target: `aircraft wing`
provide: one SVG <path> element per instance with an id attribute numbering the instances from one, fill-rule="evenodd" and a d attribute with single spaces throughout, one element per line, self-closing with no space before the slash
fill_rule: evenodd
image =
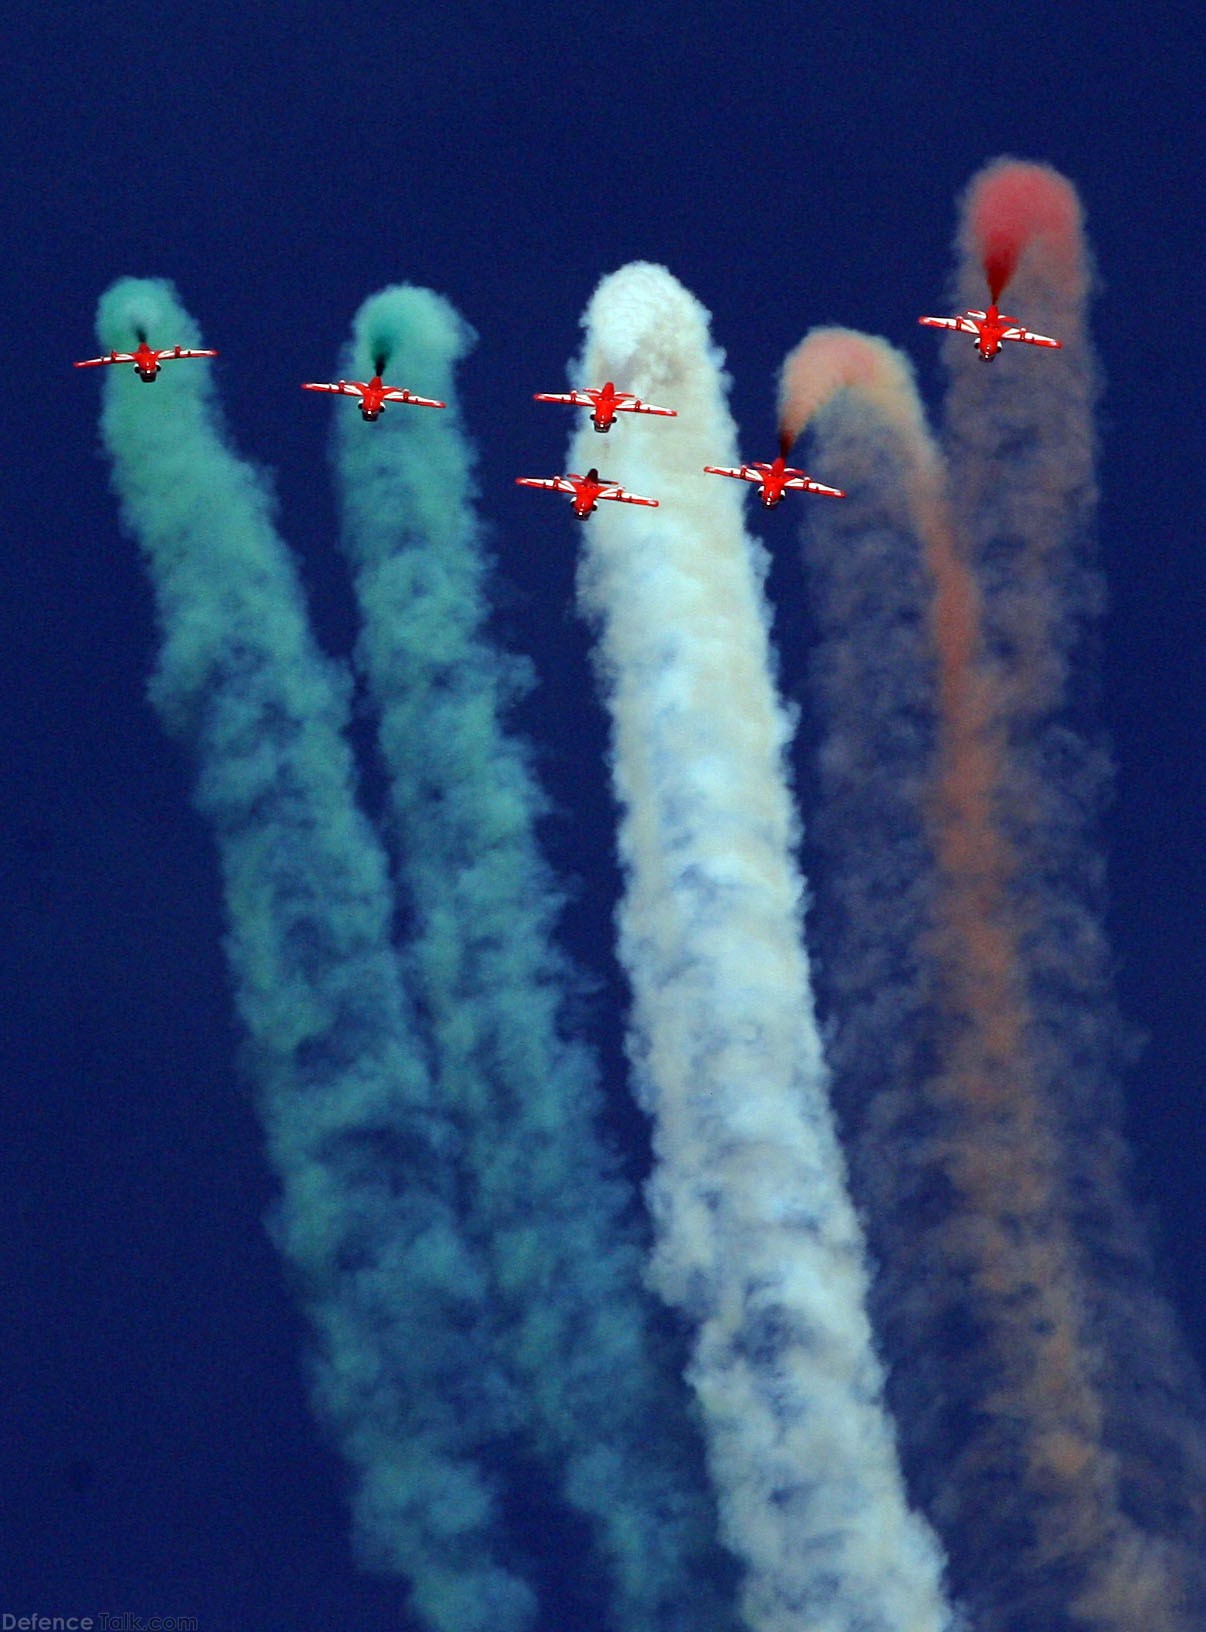
<path id="1" fill-rule="evenodd" d="M 791 477 L 784 484 L 785 489 L 804 490 L 830 496 L 842 498 L 847 496 L 845 491 L 823 484 L 807 476 Z"/>
<path id="2" fill-rule="evenodd" d="M 616 406 L 618 411 L 650 414 L 671 417 L 677 417 L 677 410 L 662 407 L 642 402 L 639 398 L 634 398 L 630 401 L 617 400 Z"/>
<path id="3" fill-rule="evenodd" d="M 133 354 L 112 352 L 110 354 L 97 358 L 76 362 L 73 366 L 80 367 L 92 367 L 105 365 L 113 363 L 131 363 L 135 360 Z"/>
<path id="4" fill-rule="evenodd" d="M 517 485 L 523 485 L 534 488 L 569 493 L 575 493 L 575 485 L 562 476 L 552 478 L 515 478 Z"/>
<path id="5" fill-rule="evenodd" d="M 949 317 L 944 318 L 928 316 L 922 316 L 917 320 L 920 324 L 946 330 L 958 331 L 973 334 L 979 334 L 975 322 L 971 321 L 969 316 Z"/>
<path id="6" fill-rule="evenodd" d="M 404 388 L 389 387 L 383 393 L 381 400 L 391 402 L 404 402 L 419 406 L 424 406 L 441 409 L 446 407 L 446 403 L 435 399 L 428 399 L 417 395 Z"/>
<path id="7" fill-rule="evenodd" d="M 759 483 L 762 481 L 762 474 L 748 465 L 744 465 L 740 467 L 717 467 L 709 466 L 703 467 L 706 472 Z"/>
<path id="8" fill-rule="evenodd" d="M 629 493 L 618 486 L 609 491 L 605 490 L 598 495 L 598 499 L 614 500 L 627 503 L 651 507 L 658 507 L 660 501 Z"/>
<path id="9" fill-rule="evenodd" d="M 1047 348 L 1062 349 L 1062 342 L 1052 338 L 1040 335 L 1019 326 L 1005 329 L 1001 337 L 1003 340 L 1024 342 Z"/>
<path id="10" fill-rule="evenodd" d="M 341 381 L 336 383 L 318 382 L 304 382 L 300 388 L 312 391 L 327 392 L 338 394 L 356 395 L 360 394 L 346 382 Z"/>
<path id="11" fill-rule="evenodd" d="M 160 363 L 178 358 L 193 358 L 214 357 L 220 354 L 216 350 L 206 349 L 190 349 L 179 347 L 174 347 L 155 352 L 155 360 Z M 75 367 L 91 367 L 117 363 L 135 363 L 140 359 L 134 354 L 114 351 L 105 356 L 74 363 Z"/>
<path id="12" fill-rule="evenodd" d="M 574 390 L 567 393 L 536 393 L 533 400 L 591 407 L 595 406 L 594 399 L 583 391 Z"/>

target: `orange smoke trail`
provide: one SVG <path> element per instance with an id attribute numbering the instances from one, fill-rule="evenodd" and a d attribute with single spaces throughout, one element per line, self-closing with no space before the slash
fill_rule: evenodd
<path id="1" fill-rule="evenodd" d="M 1019 864 L 998 823 L 1007 763 L 992 674 L 984 660 L 982 607 L 970 566 L 930 479 L 921 473 L 908 484 L 933 588 L 930 625 L 938 666 L 939 751 L 930 816 L 939 882 L 929 946 L 941 970 L 942 1003 L 956 1025 L 940 1070 L 925 1091 L 955 1113 L 951 1132 L 933 1148 L 964 1201 L 948 1228 L 947 1249 L 966 1263 L 991 1328 L 997 1380 L 981 1406 L 996 1425 L 992 1438 L 1007 1452 L 1011 1426 L 1019 1425 L 1017 1473 L 1031 1493 L 1035 1540 L 1024 1563 L 1036 1575 L 1075 1564 L 1090 1584 L 1117 1568 L 1119 1542 L 1130 1533 L 1119 1511 L 1115 1461 L 1103 1444 L 1103 1415 L 1081 1313 L 1083 1299 L 1049 1111 L 1036 1090 L 1018 922 L 1011 900 Z M 1086 1623 L 1121 1632 L 1133 1627 L 1138 1593 L 1145 1627 L 1176 1625 L 1160 1613 L 1169 1595 L 1158 1570 L 1139 1592 L 1138 1576 L 1121 1618 L 1102 1602 Z M 972 1445 L 966 1454 L 972 1466 L 985 1449 Z"/>
<path id="2" fill-rule="evenodd" d="M 919 933 L 918 951 L 933 964 L 942 1038 L 938 1068 L 921 1091 L 942 1116 L 919 1156 L 944 1173 L 957 1194 L 953 1213 L 937 1233 L 941 1251 L 968 1277 L 975 1312 L 987 1327 L 989 1379 L 980 1378 L 975 1408 L 982 1422 L 949 1469 L 943 1501 L 965 1526 L 992 1529 L 981 1508 L 993 1480 L 1007 1472 L 1018 1482 L 1022 1521 L 1033 1533 L 1021 1560 L 1027 1600 L 1041 1599 L 1050 1626 L 1065 1608 L 1075 1623 L 1119 1632 L 1179 1626 L 1163 1559 L 1120 1513 L 1115 1459 L 1103 1443 L 1103 1412 L 1094 1377 L 1096 1359 L 1083 1329 L 1083 1291 L 1060 1173 L 1060 1153 L 1049 1106 L 1037 1088 L 1020 923 L 1013 906 L 1019 864 L 1000 820 L 1008 767 L 998 672 L 985 661 L 984 611 L 975 576 L 948 512 L 942 467 L 903 362 L 883 343 L 840 330 L 816 331 L 786 360 L 780 386 L 780 426 L 793 437 L 839 389 L 855 392 L 900 439 L 905 494 L 930 579 L 929 629 L 935 666 L 938 736 L 927 813 L 936 874 L 929 929 Z M 987 1625 L 1015 1627 L 1018 1583 L 997 1561 L 998 1587 L 978 1594 Z M 1067 1608 L 1070 1574 L 1082 1583 L 1079 1603 Z"/>

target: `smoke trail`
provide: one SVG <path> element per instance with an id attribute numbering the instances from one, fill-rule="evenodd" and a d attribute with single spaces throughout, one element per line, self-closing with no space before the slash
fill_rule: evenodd
<path id="1" fill-rule="evenodd" d="M 1015 275 L 1020 259 L 1030 246 L 1041 252 L 1053 267 L 1059 264 L 1061 281 L 1070 286 L 1083 277 L 1079 248 L 1080 206 L 1072 187 L 1050 167 L 1000 158 L 980 172 L 967 197 L 960 245 L 966 258 L 978 262 L 989 288 L 991 302 L 996 303 Z M 978 286 L 969 293 L 968 304 L 982 296 L 982 290 Z"/>
<path id="2" fill-rule="evenodd" d="M 679 419 L 618 429 L 609 474 L 663 502 L 656 513 L 604 505 L 588 525 L 580 585 L 581 607 L 600 624 L 599 668 L 614 716 L 614 776 L 623 811 L 620 846 L 628 884 L 620 915 L 621 954 L 634 986 L 630 1049 L 640 1092 L 653 1117 L 656 1169 L 648 1191 L 658 1233 L 651 1282 L 696 1330 L 690 1377 L 703 1407 L 725 1538 L 748 1567 L 743 1614 L 758 1632 L 911 1632 L 948 1624 L 934 1539 L 905 1505 L 863 1303 L 866 1280 L 860 1232 L 844 1191 L 844 1166 L 831 1126 L 801 938 L 801 882 L 790 860 L 797 829 L 783 778 L 789 721 L 775 700 L 761 581 L 766 557 L 742 531 L 739 491 L 699 476 L 703 463 L 734 459 L 734 439 L 703 309 L 661 268 L 637 263 L 602 281 L 587 311 L 583 380 L 610 379 L 679 409 Z M 580 431 L 570 463 L 593 461 L 593 431 Z"/>
<path id="3" fill-rule="evenodd" d="M 1093 623 L 1104 602 L 1091 526 L 1094 501 L 1092 414 L 1099 383 L 1084 319 L 1090 272 L 1075 191 L 1047 167 L 1002 159 L 987 167 L 970 186 L 959 235 L 961 289 L 975 284 L 978 241 L 1001 197 L 1031 195 L 1040 185 L 1048 199 L 1028 233 L 1010 301 L 1065 340 L 1037 385 L 1025 357 L 982 380 L 953 347 L 946 420 L 960 522 L 973 542 L 986 590 L 989 636 L 1000 671 L 1009 764 L 1004 812 L 1019 859 L 1018 901 L 1027 930 L 1028 998 L 1034 1018 L 1034 1055 L 1042 1086 L 1064 1121 L 1072 1222 L 1091 1269 L 1089 1316 L 1103 1357 L 1101 1378 L 1107 1442 L 1118 1460 L 1123 1506 L 1139 1526 L 1171 1544 L 1188 1624 L 1206 1623 L 1206 1402 L 1161 1294 L 1150 1251 L 1128 1197 L 1119 1089 L 1119 1036 L 1103 930 L 1104 884 L 1099 813 L 1109 770 L 1093 705 L 1098 678 Z"/>
<path id="4" fill-rule="evenodd" d="M 493 1560 L 493 1493 L 469 1453 L 505 1425 L 514 1409 L 479 1330 L 487 1283 L 458 1232 L 451 1175 L 458 1132 L 434 1101 L 389 943 L 390 895 L 381 849 L 354 804 L 352 765 L 343 738 L 345 682 L 314 648 L 294 570 L 273 528 L 266 484 L 226 446 L 204 365 L 176 365 L 147 390 L 127 370 L 108 369 L 102 427 L 126 524 L 138 536 L 154 583 L 164 644 L 150 694 L 165 724 L 197 754 L 197 804 L 215 828 L 230 925 L 226 945 L 239 1012 L 247 1029 L 269 1150 L 283 1189 L 272 1229 L 316 1330 L 313 1401 L 354 1471 L 353 1502 L 359 1549 L 370 1567 L 411 1576 L 416 1609 L 437 1632 L 518 1632 L 536 1614 L 532 1591 Z M 97 326 L 103 346 L 125 348 L 139 326 L 155 341 L 197 344 L 196 328 L 166 283 L 122 279 L 101 300 Z"/>
<path id="5" fill-rule="evenodd" d="M 841 327 L 816 328 L 784 361 L 779 384 L 779 431 L 781 443 L 790 448 L 817 413 L 842 389 L 858 393 L 858 398 L 873 410 L 873 419 L 896 431 L 910 452 L 912 464 L 923 470 L 932 486 L 938 455 L 930 440 L 907 358 L 884 342 Z M 840 525 L 843 518 L 831 517 Z"/>
<path id="6" fill-rule="evenodd" d="M 915 1086 L 933 1069 L 934 971 L 918 951 L 919 929 L 934 917 L 933 842 L 926 818 L 929 776 L 935 758 L 934 663 L 928 616 L 931 592 L 909 493 L 910 453 L 926 469 L 935 459 L 907 360 L 884 342 L 839 327 L 814 330 L 784 361 L 779 390 L 780 436 L 788 447 L 811 424 L 827 468 L 840 474 L 849 497 L 823 515 L 809 508 L 803 533 L 816 646 L 810 657 L 810 680 L 822 732 L 819 746 L 820 798 L 811 839 L 822 859 L 817 878 L 820 989 L 830 1018 L 826 1038 L 834 1091 L 852 1151 L 854 1184 L 879 1258 L 873 1290 L 876 1323 L 891 1357 L 909 1356 L 889 1373 L 889 1387 L 908 1451 L 911 1437 L 928 1450 L 933 1434 L 914 1434 L 915 1423 L 941 1398 L 935 1352 L 920 1341 L 912 1304 L 919 1290 L 953 1310 L 963 1291 L 944 1258 L 927 1250 L 921 1233 L 905 1241 L 914 1210 L 933 1205 L 922 1164 L 903 1159 L 932 1124 Z M 910 1473 L 933 1507 L 926 1477 L 939 1463 L 926 1453 Z"/>
<path id="7" fill-rule="evenodd" d="M 983 1426 L 960 1457 L 943 1447 L 947 1482 L 961 1528 L 976 1519 L 985 1567 L 1002 1545 L 1000 1522 L 1020 1524 L 1059 1463 L 1069 1483 L 1091 1461 L 1099 1414 L 1083 1358 L 1068 1242 L 1061 1239 L 1051 1131 L 1031 1090 L 1026 1060 L 1027 1014 L 1019 993 L 1017 933 L 1008 898 L 1015 870 L 1009 847 L 994 822 L 1002 758 L 990 692 L 991 678 L 981 663 L 979 593 L 945 515 L 938 462 L 905 371 L 898 364 L 877 388 L 906 398 L 891 423 L 906 430 L 899 449 L 903 487 L 929 579 L 927 615 L 938 726 L 926 824 L 936 866 L 928 925 L 916 925 L 916 955 L 932 962 L 936 1065 L 917 1085 L 934 1120 L 921 1146 L 921 1161 L 941 1174 L 952 1192 L 937 1232 L 936 1256 L 949 1256 L 970 1279 L 974 1316 L 983 1324 L 979 1340 L 966 1340 L 955 1367 L 967 1373 L 957 1394 L 981 1414 Z M 785 420 L 798 427 L 801 416 L 790 392 L 814 405 L 843 381 L 832 360 L 864 350 L 863 368 L 845 370 L 851 389 L 865 391 L 867 375 L 887 349 L 854 336 L 822 332 L 808 338 L 784 367 Z M 1042 1542 L 1060 1562 L 1087 1549 L 1106 1523 L 1099 1509 L 1110 1500 L 1097 1479 L 1064 1495 L 1061 1540 Z M 971 1600 L 994 1616 L 1016 1608 L 1013 1583 L 997 1569 L 1002 1592 L 986 1592 L 982 1579 Z M 995 1481 L 1004 1468 L 1013 1474 L 1007 1501 L 983 1488 L 987 1470 Z M 805 394 L 814 361 L 819 387 Z"/>
<path id="8" fill-rule="evenodd" d="M 701 1451 L 687 1428 L 682 1389 L 655 1348 L 639 1290 L 645 1248 L 628 1221 L 633 1203 L 599 1143 L 596 1068 L 586 1049 L 564 1039 L 564 996 L 578 980 L 551 938 L 562 899 L 536 846 L 533 825 L 545 807 L 521 743 L 504 731 L 502 717 L 524 676 L 485 634 L 487 558 L 474 503 L 473 456 L 456 415 L 454 368 L 474 338 L 449 303 L 427 290 L 395 286 L 369 299 L 357 314 L 347 367 L 353 372 L 381 353 L 395 379 L 450 403 L 448 414 L 392 409 L 374 426 L 347 412 L 336 415 L 337 470 L 345 543 L 364 620 L 358 655 L 379 715 L 401 876 L 418 920 L 411 962 L 416 995 L 433 1035 L 438 1096 L 460 1131 L 465 1157 L 464 1223 L 489 1268 L 489 1298 L 500 1356 L 524 1405 L 524 1422 L 540 1455 L 559 1468 L 566 1498 L 590 1516 L 616 1576 L 618 1612 L 626 1629 L 709 1628 L 733 1623 L 716 1599 L 715 1516 L 697 1491 L 704 1481 Z"/>
<path id="9" fill-rule="evenodd" d="M 1020 866 L 1000 815 L 1007 778 L 1000 681 L 985 660 L 980 594 L 946 512 L 937 459 L 909 386 L 910 401 L 886 418 L 900 437 L 900 478 L 929 575 L 928 607 L 938 728 L 926 824 L 936 867 L 927 928 L 903 957 L 930 963 L 928 974 L 894 981 L 893 996 L 908 1012 L 904 1058 L 917 1070 L 932 1051 L 935 1068 L 918 1075 L 925 1115 L 907 1149 L 920 1177 L 901 1181 L 893 1198 L 878 1179 L 880 1238 L 890 1261 L 928 1232 L 927 1270 L 946 1261 L 970 1278 L 972 1329 L 965 1323 L 954 1365 L 946 1421 L 932 1403 L 925 1408 L 930 1454 L 965 1439 L 932 1503 L 958 1529 L 974 1568 L 967 1592 L 993 1625 L 1053 1628 L 1070 1596 L 1074 1618 L 1104 1627 L 1178 1626 L 1178 1590 L 1161 1549 L 1136 1530 L 1120 1508 L 1116 1460 L 1104 1440 L 1095 1346 L 1085 1328 L 1080 1267 L 1069 1223 L 1057 1117 L 1036 1070 L 1017 898 Z M 843 382 L 881 407 L 883 382 L 866 385 L 885 348 L 868 341 L 863 361 L 848 367 L 857 338 L 829 332 L 811 336 L 784 368 L 784 424 L 793 428 Z M 873 1163 L 896 1157 L 911 1120 L 899 1082 L 863 1113 Z M 893 501 L 872 487 L 845 517 L 840 543 L 832 522 L 816 518 L 823 561 L 845 549 L 851 531 L 882 539 Z M 929 1280 L 928 1311 L 916 1288 L 891 1287 L 916 1324 L 919 1307 L 935 1357 L 955 1299 L 948 1272 Z M 893 847 L 917 853 L 916 820 L 895 837 L 878 828 L 885 853 L 870 854 L 863 838 L 844 866 L 868 887 L 893 870 Z M 890 687 L 877 725 L 896 727 L 905 699 L 917 699 L 916 647 L 909 668 Z M 889 625 L 916 627 L 916 576 L 896 581 Z M 854 974 L 837 996 L 856 1032 L 871 1017 Z M 860 427 L 847 408 L 825 461 L 838 469 Z M 866 707 L 853 719 L 839 707 L 835 722 L 868 761 Z M 856 648 L 842 679 L 856 679 L 857 647 L 873 630 L 850 625 L 830 639 Z M 922 988 L 930 993 L 937 1023 L 921 1025 L 916 999 Z M 1000 1568 L 1020 1540 L 1024 1578 Z M 895 917 L 880 930 L 885 942 L 908 927 Z M 958 1413 L 975 1412 L 979 1426 L 959 1434 Z M 924 1198 L 931 1229 L 911 1213 Z M 866 1045 L 846 1051 L 857 1073 Z M 870 962 L 860 946 L 852 962 L 856 973 Z M 881 945 L 878 964 L 894 962 Z"/>

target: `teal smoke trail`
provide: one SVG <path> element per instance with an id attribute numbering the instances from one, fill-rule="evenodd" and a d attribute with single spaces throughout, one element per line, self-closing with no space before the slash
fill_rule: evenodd
<path id="1" fill-rule="evenodd" d="M 353 1503 L 359 1548 L 369 1566 L 410 1576 L 416 1609 L 436 1632 L 521 1632 L 536 1616 L 531 1589 L 494 1562 L 494 1498 L 471 1453 L 505 1423 L 510 1408 L 482 1331 L 484 1273 L 459 1231 L 452 1182 L 458 1130 L 434 1098 L 390 943 L 391 894 L 380 845 L 354 803 L 352 762 L 343 738 L 346 683 L 314 647 L 293 565 L 273 526 L 271 498 L 261 477 L 229 450 L 204 364 L 180 363 L 147 387 L 128 370 L 108 369 L 102 426 L 125 521 L 142 548 L 155 590 L 163 644 L 150 695 L 166 726 L 187 744 L 198 764 L 197 804 L 216 832 L 229 927 L 226 944 L 238 1009 L 248 1032 L 268 1147 L 282 1190 L 273 1230 L 316 1330 L 313 1399 L 354 1473 Z M 197 330 L 166 283 L 126 279 L 101 300 L 97 328 L 103 347 L 128 348 L 141 327 L 153 342 L 197 344 Z"/>
<path id="2" fill-rule="evenodd" d="M 506 728 L 505 715 L 526 673 L 492 644 L 485 629 L 488 560 L 474 502 L 473 455 L 457 415 L 455 368 L 474 337 L 447 301 L 425 289 L 394 286 L 369 299 L 357 315 L 344 369 L 357 377 L 384 357 L 389 380 L 450 403 L 447 413 L 393 406 L 373 425 L 336 403 L 336 463 L 346 549 L 364 624 L 357 655 L 377 712 L 401 879 L 416 920 L 409 967 L 416 997 L 431 1032 L 438 1097 L 461 1134 L 464 1156 L 463 1222 L 487 1268 L 493 1340 L 522 1407 L 528 1446 L 559 1470 L 565 1499 L 588 1516 L 613 1576 L 619 1623 L 632 1632 L 730 1626 L 731 1614 L 715 1598 L 715 1520 L 706 1497 L 701 1452 L 686 1429 L 684 1394 L 655 1346 L 640 1288 L 644 1246 L 628 1223 L 633 1204 L 596 1132 L 600 1095 L 593 1057 L 565 1034 L 564 1002 L 579 980 L 552 938 L 562 897 L 537 847 L 534 823 L 546 808 L 523 745 Z"/>

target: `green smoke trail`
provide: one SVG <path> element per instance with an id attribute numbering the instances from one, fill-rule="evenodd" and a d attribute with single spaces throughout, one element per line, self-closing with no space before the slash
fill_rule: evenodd
<path id="1" fill-rule="evenodd" d="M 448 401 L 448 413 L 393 406 L 371 426 L 336 403 L 336 448 L 345 540 L 364 620 L 358 656 L 378 711 L 403 883 L 414 909 L 413 980 L 433 1035 L 439 1096 L 463 1133 L 467 1172 L 466 1227 L 489 1261 L 490 1295 L 502 1360 L 527 1403 L 531 1446 L 562 1471 L 564 1497 L 589 1517 L 613 1575 L 619 1621 L 634 1632 L 732 1625 L 708 1583 L 716 1578 L 714 1517 L 703 1496 L 702 1457 L 684 1422 L 684 1398 L 658 1354 L 640 1296 L 643 1245 L 625 1221 L 632 1204 L 595 1132 L 600 1096 L 589 1052 L 564 1037 L 562 1007 L 577 978 L 551 937 L 562 898 L 535 844 L 534 825 L 545 806 L 523 748 L 503 727 L 504 714 L 526 677 L 484 634 L 487 561 L 474 505 L 473 458 L 456 415 L 454 369 L 473 336 L 447 301 L 424 289 L 395 286 L 369 299 L 357 315 L 345 370 L 358 377 L 384 355 L 388 381 Z"/>
<path id="2" fill-rule="evenodd" d="M 273 1230 L 315 1328 L 313 1391 L 316 1407 L 353 1469 L 358 1547 L 369 1566 L 411 1576 L 416 1609 L 437 1632 L 519 1632 L 536 1614 L 531 1590 L 493 1561 L 494 1500 L 469 1451 L 507 1426 L 513 1406 L 487 1355 L 480 1313 L 486 1288 L 478 1261 L 461 1237 L 452 1200 L 456 1129 L 437 1105 L 414 1034 L 389 936 L 391 897 L 381 848 L 353 801 L 353 767 L 344 741 L 345 681 L 314 647 L 293 566 L 273 527 L 271 498 L 261 478 L 230 451 L 223 436 L 205 365 L 180 361 L 148 389 L 127 369 L 107 369 L 103 433 L 126 523 L 140 543 L 154 584 L 163 644 L 150 695 L 166 726 L 189 746 L 199 765 L 197 803 L 216 831 L 229 926 L 227 945 L 238 1009 L 246 1026 L 270 1154 L 283 1188 Z M 103 296 L 97 322 L 103 346 L 127 348 L 140 327 L 154 343 L 197 344 L 197 330 L 166 283 L 126 279 Z"/>

